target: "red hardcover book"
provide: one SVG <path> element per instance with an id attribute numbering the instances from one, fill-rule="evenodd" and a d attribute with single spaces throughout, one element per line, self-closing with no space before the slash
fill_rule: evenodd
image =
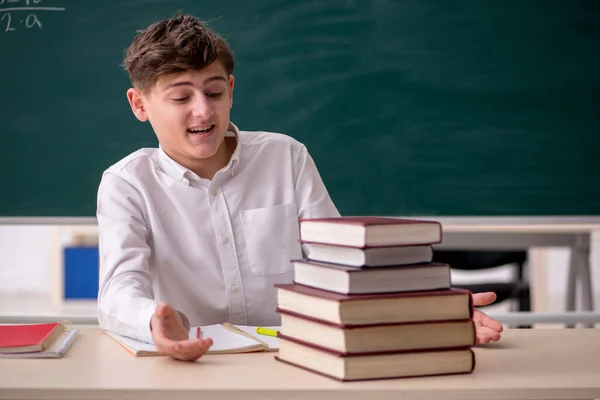
<path id="1" fill-rule="evenodd" d="M 4 354 L 19 353 L 38 352 L 46 350 L 64 331 L 65 325 L 59 322 L 54 323 L 15 325 L 0 325 L 0 353 Z"/>

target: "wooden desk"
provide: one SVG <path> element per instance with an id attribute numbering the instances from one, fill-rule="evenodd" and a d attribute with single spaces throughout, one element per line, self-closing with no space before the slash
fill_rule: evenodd
<path id="1" fill-rule="evenodd" d="M 165 357 L 145 358 L 134 358 L 97 328 L 86 327 L 65 359 L 53 360 L 0 360 L 0 399 L 7 399 L 214 399 L 274 400 L 303 399 L 370 399 L 508 399 L 589 399 L 600 398 L 600 330 L 577 329 L 573 330 L 508 330 L 500 343 L 475 348 L 477 366 L 473 373 L 465 375 L 342 383 L 275 361 L 272 353 L 206 356 L 195 363 L 178 362 Z"/>

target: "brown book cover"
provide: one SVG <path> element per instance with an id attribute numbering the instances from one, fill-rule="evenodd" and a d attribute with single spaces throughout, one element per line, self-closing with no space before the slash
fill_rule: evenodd
<path id="1" fill-rule="evenodd" d="M 360 266 L 353 266 L 342 264 L 338 264 L 318 261 L 307 259 L 293 259 L 290 263 L 300 263 L 331 269 L 342 270 L 351 273 L 359 273 L 366 270 L 373 271 L 390 271 L 400 269 L 419 269 L 431 267 L 449 266 L 448 264 L 435 262 L 428 262 L 412 264 L 405 264 L 381 266 L 376 267 Z"/>
<path id="2" fill-rule="evenodd" d="M 414 246 L 425 247 L 431 247 L 431 245 L 437 243 L 429 243 L 407 244 L 399 244 L 377 245 L 366 245 L 358 247 L 353 245 L 334 243 L 326 242 L 322 242 L 307 240 L 301 238 L 297 240 L 303 244 L 315 244 L 331 246 L 341 248 L 352 248 L 364 250 L 376 249 L 397 248 L 416 247 Z"/>
<path id="3" fill-rule="evenodd" d="M 431 290 L 421 291 L 371 293 L 359 294 L 345 294 L 318 289 L 307 286 L 291 283 L 291 284 L 276 284 L 278 307 L 283 310 L 295 312 L 325 321 L 338 322 L 348 325 L 379 324 L 398 323 L 411 321 L 420 322 L 466 319 L 473 318 L 473 300 L 469 291 L 462 289 Z"/>
<path id="4" fill-rule="evenodd" d="M 309 296 L 322 298 L 340 302 L 349 301 L 355 301 L 371 299 L 397 298 L 410 297 L 435 296 L 445 296 L 461 294 L 472 294 L 469 290 L 458 288 L 454 288 L 438 290 L 405 292 L 378 293 L 358 294 L 344 294 L 326 291 L 294 283 L 290 283 L 286 284 L 276 284 L 273 286 L 284 290 L 288 290 L 304 294 Z M 472 300 L 470 295 L 470 305 L 472 308 Z"/>
<path id="5" fill-rule="evenodd" d="M 418 245 L 434 244 L 441 243 L 443 234 L 441 223 L 437 221 L 375 216 L 349 216 L 345 217 L 300 219 L 300 240 L 307 242 L 343 245 L 360 248 L 385 246 Z"/>
<path id="6" fill-rule="evenodd" d="M 424 220 L 401 218 L 397 218 L 377 216 L 343 216 L 340 217 L 300 219 L 300 222 L 308 221 L 332 223 L 339 224 L 347 224 L 364 226 L 383 225 L 399 225 L 422 224 L 434 224 L 441 227 L 441 224 L 437 221 Z"/>
<path id="7" fill-rule="evenodd" d="M 308 347 L 325 352 L 338 357 L 360 357 L 376 355 L 397 354 L 426 353 L 445 351 L 449 351 L 470 349 L 473 346 L 461 346 L 440 348 L 422 349 L 416 349 L 388 351 L 367 352 L 355 353 L 343 352 L 315 344 L 314 343 L 302 340 L 292 337 L 278 331 L 277 336 L 278 338 L 299 344 Z"/>
<path id="8" fill-rule="evenodd" d="M 349 361 L 353 361 L 375 357 L 393 358 L 411 355 L 418 355 L 421 359 L 430 355 L 435 355 L 448 354 L 459 351 L 468 352 L 470 358 L 468 368 L 461 370 L 457 368 L 453 371 L 440 372 L 439 370 L 431 373 L 421 374 L 390 374 L 390 371 L 383 372 L 378 376 L 373 376 L 369 377 L 364 374 L 348 378 L 348 372 L 346 369 L 343 377 L 336 376 L 324 370 L 319 370 L 288 360 L 284 359 L 282 354 L 275 356 L 276 360 L 313 373 L 342 382 L 347 381 L 373 380 L 388 379 L 411 378 L 426 376 L 433 376 L 448 375 L 465 374 L 473 372 L 475 368 L 475 354 L 470 347 L 460 347 L 428 350 L 391 352 L 385 353 L 366 353 L 358 355 L 346 354 L 334 351 L 289 337 L 279 333 L 278 336 L 281 342 L 285 347 L 287 341 L 300 348 L 304 347 L 310 352 L 320 353 L 328 356 L 331 360 L 340 359 L 345 359 Z M 306 358 L 302 358 L 302 362 L 306 363 Z M 323 363 L 320 363 L 320 367 L 324 367 Z"/>
<path id="9" fill-rule="evenodd" d="M 426 263 L 403 265 L 368 267 L 361 267 L 305 260 L 291 260 L 294 266 L 294 283 L 300 284 L 334 292 L 350 294 L 368 293 L 398 292 L 445 289 L 451 287 L 451 272 L 449 264 L 435 263 Z"/>
<path id="10" fill-rule="evenodd" d="M 474 323 L 471 319 L 418 322 L 407 322 L 380 324 L 347 325 L 337 322 L 325 321 L 285 310 L 277 309 L 281 316 L 281 333 L 289 337 L 308 342 L 342 352 L 356 354 L 360 353 L 383 352 L 410 350 L 438 349 L 451 347 L 474 346 L 476 339 L 476 333 Z"/>
<path id="11" fill-rule="evenodd" d="M 304 241 L 300 240 L 307 249 L 308 259 L 316 261 L 354 266 L 369 266 L 373 267 L 395 265 L 403 265 L 423 263 L 428 263 L 432 262 L 434 252 L 431 245 L 411 245 L 389 246 L 371 246 L 360 248 L 351 246 L 332 244 L 327 244 Z"/>
<path id="12" fill-rule="evenodd" d="M 310 316 L 324 321 L 337 322 L 347 325 L 382 324 L 414 321 L 421 322 L 462 319 L 472 318 L 473 314 L 472 295 L 468 290 L 452 288 L 453 289 L 420 291 L 355 294 L 344 294 L 322 290 L 298 284 L 276 284 L 278 303 L 280 309 Z"/>
<path id="13" fill-rule="evenodd" d="M 339 378 L 335 376 L 303 366 L 294 363 L 286 360 L 281 359 L 279 356 L 274 356 L 275 360 L 300 369 L 340 382 L 368 381 L 370 380 L 395 379 L 400 379 L 417 378 L 431 376 L 458 375 L 472 373 L 475 367 L 475 358 L 473 353 L 470 349 L 472 356 L 472 367 L 470 371 L 461 372 L 445 373 L 433 374 L 421 375 L 399 376 L 393 376 L 382 378 L 369 378 L 347 379 Z"/>
<path id="14" fill-rule="evenodd" d="M 372 327 L 387 326 L 389 327 L 394 326 L 419 325 L 432 324 L 439 325 L 439 329 L 443 329 L 443 324 L 453 324 L 459 322 L 471 321 L 471 319 L 453 320 L 429 321 L 414 321 L 397 323 L 375 324 L 348 325 L 320 320 L 311 316 L 300 314 L 293 311 L 285 310 L 277 307 L 276 312 L 283 315 L 288 315 L 323 325 L 346 330 L 352 330 Z M 473 342 L 469 345 L 474 345 L 476 333 L 474 324 L 473 326 Z"/>

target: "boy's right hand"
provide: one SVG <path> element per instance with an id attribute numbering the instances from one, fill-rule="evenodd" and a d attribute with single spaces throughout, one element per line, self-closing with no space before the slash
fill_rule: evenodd
<path id="1" fill-rule="evenodd" d="M 206 353 L 213 342 L 211 338 L 203 339 L 189 339 L 189 332 L 184 325 L 178 312 L 171 306 L 165 303 L 159 303 L 151 319 L 150 324 L 152 334 L 152 338 L 159 352 L 178 360 L 187 361 L 194 361 Z"/>

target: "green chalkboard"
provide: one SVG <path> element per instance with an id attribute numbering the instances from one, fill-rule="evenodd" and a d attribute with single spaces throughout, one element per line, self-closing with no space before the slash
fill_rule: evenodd
<path id="1" fill-rule="evenodd" d="M 181 11 L 202 17 L 229 40 L 236 54 L 236 86 L 232 118 L 241 129 L 285 132 L 305 143 L 313 156 L 336 204 L 343 214 L 432 215 L 600 215 L 600 2 L 577 0 L 548 1 L 540 0 L 433 1 L 429 0 L 223 0 L 219 1 L 23 0 L 11 2 L 0 0 L 0 216 L 94 216 L 99 175 L 107 166 L 140 147 L 158 145 L 149 125 L 139 123 L 132 115 L 124 96 L 130 82 L 120 66 L 124 50 L 140 27 Z"/>

